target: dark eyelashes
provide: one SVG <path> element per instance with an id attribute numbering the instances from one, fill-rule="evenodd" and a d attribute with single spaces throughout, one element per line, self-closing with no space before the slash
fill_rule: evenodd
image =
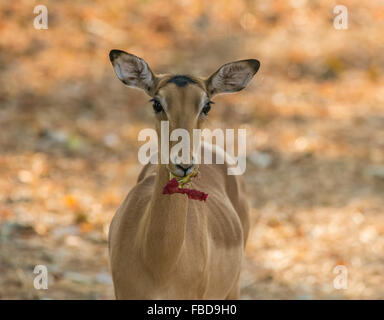
<path id="1" fill-rule="evenodd" d="M 155 113 L 159 113 L 163 111 L 164 110 L 161 104 L 157 99 L 153 98 L 148 101 L 153 103 L 153 108 L 155 112 Z M 201 114 L 208 115 L 209 112 L 211 108 L 211 105 L 215 103 L 212 101 L 208 101 L 204 106 L 201 111 Z"/>
<path id="2" fill-rule="evenodd" d="M 153 103 L 153 108 L 155 112 L 155 113 L 159 113 L 164 110 L 163 109 L 163 108 L 161 104 L 158 100 L 154 99 L 150 99 L 149 101 Z"/>
<path id="3" fill-rule="evenodd" d="M 214 103 L 213 101 L 208 101 L 202 109 L 201 113 L 205 115 L 209 115 L 208 114 L 211 108 L 211 104 L 215 104 Z"/>

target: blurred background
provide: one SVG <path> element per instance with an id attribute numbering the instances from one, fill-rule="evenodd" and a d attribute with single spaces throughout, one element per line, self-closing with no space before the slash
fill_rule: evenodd
<path id="1" fill-rule="evenodd" d="M 121 49 L 144 58 L 155 72 L 181 72 L 207 76 L 226 62 L 253 57 L 261 61 L 261 68 L 249 87 L 241 93 L 216 97 L 208 126 L 214 128 L 247 128 L 248 158 L 246 174 L 253 226 L 247 249 L 241 282 L 243 299 L 384 299 L 384 104 L 384 3 L 379 0 L 363 1 L 350 0 L 343 3 L 348 9 L 348 30 L 336 30 L 333 25 L 335 0 L 285 0 L 265 1 L 243 0 L 209 1 L 193 0 L 41 1 L 1 1 L 0 8 L 0 299 L 113 299 L 113 290 L 108 268 L 107 234 L 110 221 L 119 204 L 135 182 L 141 167 L 137 159 L 137 135 L 140 130 L 152 126 L 152 109 L 144 92 L 126 88 L 115 76 L 108 58 L 109 49 Z M 49 274 L 49 290 L 34 290 L 34 266 L 47 265 Z M 47 5 L 49 15 L 47 31 L 33 28 L 34 6 Z M 348 289 L 334 289 L 335 268 L 339 264 L 348 268 Z"/>

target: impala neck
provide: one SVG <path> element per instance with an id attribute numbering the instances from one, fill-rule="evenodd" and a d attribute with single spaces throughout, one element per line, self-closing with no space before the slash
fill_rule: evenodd
<path id="1" fill-rule="evenodd" d="M 143 238 L 138 242 L 141 243 L 144 260 L 147 266 L 151 269 L 151 273 L 155 276 L 162 278 L 166 276 L 166 273 L 171 272 L 180 255 L 184 240 L 186 227 L 186 221 L 188 205 L 188 199 L 185 195 L 179 194 L 166 195 L 162 194 L 163 189 L 169 180 L 169 172 L 164 165 L 158 165 L 153 194 L 151 200 L 142 220 L 142 234 Z"/>

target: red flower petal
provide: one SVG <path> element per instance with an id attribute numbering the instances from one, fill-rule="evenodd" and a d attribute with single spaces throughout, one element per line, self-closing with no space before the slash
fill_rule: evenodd
<path id="1" fill-rule="evenodd" d="M 172 178 L 163 189 L 163 194 L 172 194 L 177 193 L 186 194 L 188 197 L 190 199 L 202 201 L 206 201 L 208 194 L 205 193 L 194 189 L 180 188 L 179 189 L 179 184 L 176 178 Z"/>

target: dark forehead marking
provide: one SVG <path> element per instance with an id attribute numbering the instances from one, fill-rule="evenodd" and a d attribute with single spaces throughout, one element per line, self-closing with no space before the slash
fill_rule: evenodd
<path id="1" fill-rule="evenodd" d="M 179 87 L 184 87 L 188 84 L 197 84 L 196 81 L 189 77 L 185 75 L 174 75 L 176 76 L 172 76 L 166 83 L 173 83 L 177 85 Z"/>
<path id="2" fill-rule="evenodd" d="M 171 83 L 175 84 L 179 88 L 187 86 L 188 84 L 192 84 L 197 86 L 206 92 L 206 87 L 203 81 L 202 81 L 197 78 L 192 77 L 194 76 L 180 75 L 165 75 L 160 81 L 153 95 L 156 96 L 159 92 L 160 89 L 164 88 L 167 84 Z"/>

